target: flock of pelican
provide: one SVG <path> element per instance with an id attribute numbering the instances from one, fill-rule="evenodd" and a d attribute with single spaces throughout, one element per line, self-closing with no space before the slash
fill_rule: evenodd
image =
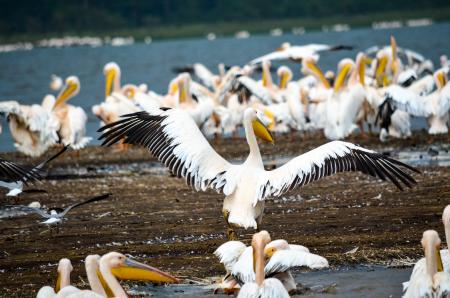
<path id="1" fill-rule="evenodd" d="M 354 60 L 347 57 L 338 63 L 336 76 L 331 70 L 323 74 L 317 63 L 321 51 L 340 50 L 348 47 L 323 45 L 294 46 L 285 43 L 276 51 L 255 59 L 243 67 L 234 66 L 228 69 L 222 65 L 216 75 L 201 64 L 194 64 L 171 81 L 166 94 L 156 94 L 145 85 L 121 84 L 121 68 L 114 61 L 105 65 L 105 100 L 91 109 L 102 123 L 100 140 L 107 146 L 117 144 L 124 150 L 130 145 L 143 146 L 177 177 L 182 178 L 196 191 L 214 190 L 224 195 L 222 212 L 227 225 L 228 241 L 214 251 L 227 272 L 220 286 L 227 293 L 239 292 L 239 297 L 287 297 L 298 288 L 290 270 L 300 266 L 319 269 L 328 267 L 328 261 L 321 256 L 313 254 L 304 246 L 291 244 L 281 239 L 272 241 L 267 230 L 254 234 L 249 248 L 237 240 L 236 228 L 260 230 L 266 200 L 279 197 L 287 192 L 339 172 L 358 172 L 391 182 L 400 190 L 417 184 L 410 172 L 420 172 L 415 168 L 372 150 L 341 140 L 359 128 L 361 133 L 381 123 L 380 138 L 396 137 L 403 138 L 411 135 L 410 116 L 426 117 L 428 121 L 430 134 L 448 134 L 448 112 L 450 105 L 450 85 L 447 81 L 449 64 L 433 72 L 432 65 L 418 53 L 397 47 L 395 39 L 391 37 L 391 45 L 359 53 Z M 52 146 L 65 146 L 61 152 L 35 167 L 28 169 L 0 158 L 0 169 L 5 177 L 0 184 L 18 193 L 22 190 L 22 183 L 39 179 L 38 170 L 69 147 L 76 150 L 84 147 L 90 140 L 85 131 L 87 116 L 82 108 L 68 104 L 68 100 L 78 94 L 81 84 L 76 76 L 70 76 L 63 82 L 54 76 L 51 87 L 60 90 L 57 96 L 47 95 L 41 103 L 27 106 L 14 101 L 0 102 L 0 112 L 7 115 L 12 136 L 18 150 L 28 155 L 39 156 Z M 138 263 L 118 253 L 110 253 L 103 256 L 89 256 L 85 263 L 91 290 L 80 290 L 70 285 L 71 262 L 65 258 L 59 262 L 57 288 L 45 287 L 38 292 L 39 297 L 127 297 L 117 279 L 134 279 L 170 283 L 179 281 L 174 277 L 147 265 Z M 273 170 L 265 170 L 257 139 L 273 143 L 276 134 L 320 128 L 326 137 L 332 141 L 294 158 Z M 409 283 L 405 285 L 405 297 L 422 297 L 420 292 L 444 298 L 450 279 L 443 273 L 438 248 L 440 241 L 436 233 L 426 231 L 422 241 L 426 258 L 417 264 Z M 240 164 L 231 163 L 219 155 L 207 141 L 209 136 L 234 135 L 245 133 L 250 155 Z M 271 76 L 271 61 L 287 59 L 301 63 L 302 78 L 294 82 L 292 72 L 286 65 L 277 69 L 278 83 Z M 59 221 L 72 208 L 108 197 L 105 195 L 72 205 L 62 212 L 46 213 L 39 209 L 19 206 L 52 221 Z M 259 68 L 263 74 L 258 82 L 252 77 Z M 445 215 L 446 236 L 448 223 L 450 215 Z M 191 72 L 199 81 L 192 80 Z M 10 187 L 6 183 L 18 184 Z"/>
<path id="2" fill-rule="evenodd" d="M 119 120 L 122 115 L 143 111 L 150 113 L 161 108 L 173 108 L 185 110 L 195 122 L 205 136 L 212 137 L 236 135 L 240 133 L 245 110 L 250 107 L 262 111 L 270 120 L 269 130 L 273 133 L 286 133 L 298 131 L 322 130 L 328 140 L 341 140 L 358 131 L 364 136 L 367 130 L 375 132 L 374 128 L 379 126 L 379 136 L 382 141 L 392 138 L 406 138 L 411 136 L 411 116 L 427 118 L 430 134 L 448 134 L 448 127 L 450 103 L 450 86 L 447 82 L 450 64 L 445 55 L 441 58 L 441 67 L 435 71 L 432 62 L 416 52 L 398 47 L 392 36 L 390 45 L 383 47 L 373 47 L 356 55 L 355 59 L 345 58 L 338 63 L 336 73 L 330 70 L 324 73 L 318 66 L 319 54 L 324 51 L 345 50 L 352 47 L 315 44 L 296 46 L 284 43 L 275 51 L 252 60 L 243 67 L 238 66 L 226 67 L 220 63 L 217 75 L 200 63 L 176 69 L 181 72 L 168 85 L 167 93 L 159 94 L 148 89 L 146 84 L 121 84 L 121 68 L 115 62 L 107 63 L 104 68 L 105 82 L 105 100 L 92 107 L 92 113 L 100 119 L 103 125 Z M 43 154 L 48 148 L 59 143 L 78 149 L 82 148 L 92 139 L 85 136 L 86 114 L 82 108 L 68 104 L 68 100 L 77 95 L 81 86 L 77 76 L 70 76 L 63 82 L 60 78 L 53 76 L 50 85 L 53 90 L 61 90 L 56 98 L 52 95 L 45 96 L 41 104 L 23 105 L 15 101 L 0 102 L 0 114 L 6 114 L 16 148 L 27 155 L 36 156 Z M 304 76 L 294 81 L 294 72 L 283 64 L 276 71 L 277 79 L 272 78 L 271 62 L 291 60 L 301 64 L 300 71 Z M 262 73 L 261 79 L 257 81 L 258 71 Z"/>

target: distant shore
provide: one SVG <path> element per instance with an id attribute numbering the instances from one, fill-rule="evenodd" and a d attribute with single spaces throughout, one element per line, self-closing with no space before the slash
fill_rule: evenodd
<path id="1" fill-rule="evenodd" d="M 7 44 L 23 42 L 31 43 L 37 45 L 39 41 L 54 38 L 61 38 L 65 36 L 83 36 L 98 37 L 102 39 L 116 37 L 124 37 L 131 38 L 138 42 L 166 39 L 172 39 L 202 37 L 212 39 L 218 37 L 235 36 L 240 32 L 244 31 L 250 34 L 268 34 L 279 35 L 287 33 L 300 34 L 306 32 L 322 30 L 323 31 L 344 31 L 355 28 L 368 27 L 377 28 L 377 23 L 379 29 L 388 28 L 395 28 L 405 26 L 421 26 L 420 20 L 430 20 L 433 22 L 444 22 L 450 20 L 450 8 L 449 8 L 415 11 L 396 11 L 364 15 L 354 15 L 350 17 L 337 16 L 326 18 L 305 18 L 270 20 L 264 20 L 244 22 L 238 21 L 211 23 L 186 24 L 172 25 L 160 25 L 149 27 L 133 28 L 129 28 L 121 30 L 101 31 L 66 32 L 62 33 L 30 34 L 0 35 L 0 44 Z M 414 24 L 415 19 L 420 21 Z"/>

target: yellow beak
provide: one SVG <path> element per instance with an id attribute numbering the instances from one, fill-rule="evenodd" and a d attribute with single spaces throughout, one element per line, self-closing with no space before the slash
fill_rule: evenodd
<path id="1" fill-rule="evenodd" d="M 114 79 L 116 75 L 115 71 L 111 69 L 111 71 L 110 69 L 106 75 L 105 92 L 105 98 L 109 96 L 111 94 L 112 90 L 112 86 Z"/>
<path id="2" fill-rule="evenodd" d="M 325 77 L 323 73 L 313 60 L 310 60 L 306 62 L 306 64 L 307 68 L 311 70 L 319 79 L 322 83 L 327 89 L 331 87 L 330 86 L 329 82 Z"/>
<path id="3" fill-rule="evenodd" d="M 112 269 L 112 273 L 119 279 L 128 280 L 151 281 L 157 283 L 177 283 L 180 281 L 171 275 L 151 266 L 132 260 L 127 258 L 123 266 Z"/>
<path id="4" fill-rule="evenodd" d="M 392 35 L 390 38 L 391 49 L 392 51 L 392 57 L 393 61 L 395 61 L 397 57 L 397 47 L 395 38 Z"/>
<path id="5" fill-rule="evenodd" d="M 279 88 L 281 89 L 285 89 L 287 85 L 288 81 L 288 74 L 286 73 L 282 73 L 281 78 L 280 76 Z"/>
<path id="6" fill-rule="evenodd" d="M 259 119 L 256 119 L 252 121 L 252 125 L 255 135 L 262 139 L 271 143 L 274 143 L 273 137 L 269 130 L 268 129 Z"/>
<path id="7" fill-rule="evenodd" d="M 71 97 L 77 91 L 78 87 L 75 83 L 70 83 L 65 86 L 58 96 L 54 104 L 53 108 L 55 108 L 63 103 Z"/>
<path id="8" fill-rule="evenodd" d="M 377 65 L 375 73 L 375 77 L 379 85 L 382 85 L 382 76 L 385 72 L 385 69 L 387 64 L 388 58 L 386 56 L 380 57 L 377 62 Z"/>
<path id="9" fill-rule="evenodd" d="M 55 293 L 58 293 L 60 291 L 61 287 L 61 275 L 58 271 L 57 275 L 57 279 L 55 287 Z"/>
<path id="10" fill-rule="evenodd" d="M 438 247 L 436 251 L 437 263 L 437 270 L 438 272 L 442 272 L 444 271 L 443 266 L 442 260 L 440 252 L 440 248 Z"/>
<path id="11" fill-rule="evenodd" d="M 335 81 L 334 86 L 334 90 L 335 92 L 339 91 L 342 87 L 346 78 L 348 73 L 352 67 L 352 65 L 348 63 L 349 64 L 345 64 L 340 71 Z"/>
<path id="12" fill-rule="evenodd" d="M 179 92 L 179 102 L 182 103 L 186 102 L 187 96 L 187 91 L 185 85 L 182 81 L 180 81 Z"/>
<path id="13" fill-rule="evenodd" d="M 446 85 L 447 81 L 447 79 L 446 75 L 444 71 L 439 71 L 441 72 L 438 72 L 436 76 L 438 83 L 438 88 L 442 88 Z"/>
<path id="14" fill-rule="evenodd" d="M 363 57 L 361 62 L 360 63 L 358 67 L 358 73 L 360 82 L 364 87 L 365 85 L 365 71 L 366 59 L 367 61 L 366 57 Z"/>

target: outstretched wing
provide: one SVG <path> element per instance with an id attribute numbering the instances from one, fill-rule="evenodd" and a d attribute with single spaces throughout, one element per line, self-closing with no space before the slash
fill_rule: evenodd
<path id="1" fill-rule="evenodd" d="M 111 145 L 124 138 L 125 143 L 140 145 L 148 148 L 152 154 L 158 158 L 173 174 L 186 179 L 187 183 L 197 191 L 209 188 L 226 193 L 223 189 L 232 177 L 228 177 L 227 172 L 232 166 L 214 150 L 202 134 L 192 118 L 185 111 L 174 109 L 159 110 L 153 114 L 142 112 L 121 116 L 125 119 L 103 126 L 99 131 L 107 131 L 98 139 L 104 139 L 103 145 Z"/>
<path id="2" fill-rule="evenodd" d="M 388 179 L 396 185 L 399 189 L 403 189 L 401 183 L 411 188 L 416 182 L 409 174 L 401 169 L 401 167 L 420 173 L 417 169 L 379 153 L 347 142 L 339 141 L 332 141 L 295 158 L 284 165 L 272 171 L 266 171 L 266 177 L 261 177 L 259 184 L 259 192 L 256 197 L 261 200 L 271 196 L 279 196 L 288 191 L 296 187 L 301 187 L 312 182 L 339 172 L 361 171 L 361 172 L 384 180 Z"/>
<path id="3" fill-rule="evenodd" d="M 253 95 L 260 99 L 264 104 L 269 105 L 273 103 L 272 97 L 269 91 L 264 87 L 260 85 L 254 80 L 251 78 L 247 76 L 240 76 L 235 80 L 237 80 L 237 84 L 236 89 L 238 90 L 244 87 L 245 88 Z"/>
<path id="4" fill-rule="evenodd" d="M 391 104 L 396 108 L 418 117 L 426 117 L 430 116 L 433 112 L 432 105 L 428 102 L 426 97 L 419 96 L 419 95 L 412 91 L 397 85 L 393 85 L 388 87 L 385 91 L 385 100 Z"/>
<path id="5" fill-rule="evenodd" d="M 38 181 L 42 179 L 41 174 L 38 168 L 31 168 L 14 163 L 1 158 L 0 159 L 0 181 L 9 182 L 16 182 L 20 181 L 26 184 L 28 182 L 33 182 Z"/>
<path id="6" fill-rule="evenodd" d="M 71 210 L 77 207 L 94 202 L 98 201 L 103 200 L 109 197 L 111 194 L 107 193 L 109 194 L 105 194 L 91 198 L 82 202 L 71 205 L 66 208 L 60 213 L 57 214 L 57 217 L 62 218 Z"/>
<path id="7" fill-rule="evenodd" d="M 279 250 L 274 253 L 265 267 L 265 276 L 270 276 L 275 273 L 284 272 L 291 269 L 295 267 L 308 267 L 312 269 L 322 269 L 328 267 L 328 262 L 325 258 L 318 255 L 303 251 L 287 249 L 288 250 Z"/>

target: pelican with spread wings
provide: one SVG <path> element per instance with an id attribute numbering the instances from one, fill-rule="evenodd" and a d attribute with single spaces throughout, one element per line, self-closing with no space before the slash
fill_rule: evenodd
<path id="1" fill-rule="evenodd" d="M 198 191 L 212 189 L 224 194 L 223 214 L 228 224 L 228 237 L 233 240 L 236 236 L 233 227 L 253 228 L 257 229 L 261 223 L 265 199 L 278 197 L 293 189 L 339 172 L 358 171 L 384 180 L 388 179 L 401 189 L 403 184 L 411 188 L 416 182 L 403 168 L 418 172 L 415 168 L 376 152 L 347 142 L 337 141 L 328 143 L 295 158 L 279 168 L 269 171 L 265 170 L 256 137 L 257 136 L 266 141 L 273 142 L 273 138 L 266 126 L 268 122 L 263 112 L 248 107 L 244 112 L 243 125 L 250 152 L 243 164 L 232 164 L 219 155 L 210 145 L 190 116 L 185 111 L 174 109 L 163 109 L 150 114 L 145 111 L 122 116 L 123 119 L 105 126 L 98 130 L 104 132 L 100 138 L 104 140 L 102 145 L 111 145 L 122 139 L 127 143 L 144 146 L 178 177 L 183 177 L 191 187 Z"/>

